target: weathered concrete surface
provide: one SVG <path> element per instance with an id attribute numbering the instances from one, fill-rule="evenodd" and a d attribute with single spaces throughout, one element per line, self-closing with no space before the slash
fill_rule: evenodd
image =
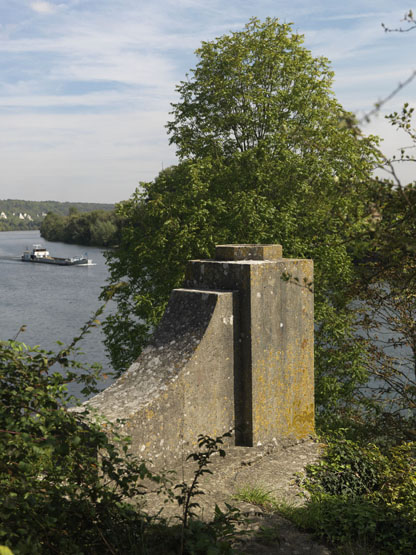
<path id="1" fill-rule="evenodd" d="M 245 446 L 258 446 L 287 437 L 304 438 L 314 432 L 313 326 L 312 260 L 281 259 L 282 249 L 281 245 L 218 245 L 217 256 L 221 259 L 227 256 L 230 260 L 199 260 L 189 262 L 184 289 L 174 290 L 164 316 L 149 345 L 137 360 L 115 384 L 86 403 L 111 420 L 125 419 L 124 429 L 132 438 L 132 451 L 155 461 L 168 462 L 189 452 L 195 444 L 198 434 L 219 435 L 235 427 L 235 444 Z"/>
<path id="2" fill-rule="evenodd" d="M 239 291 L 238 299 L 240 320 L 239 324 L 240 334 L 238 338 L 241 363 L 237 368 L 236 383 L 236 438 L 239 445 L 257 445 L 281 437 L 293 436 L 297 438 L 303 438 L 314 432 L 313 316 L 313 294 L 311 288 L 313 277 L 313 264 L 311 260 L 286 259 L 274 260 L 241 260 L 241 246 L 236 246 L 238 260 L 223 261 L 203 260 L 191 261 L 188 265 L 185 286 L 198 288 L 235 289 Z M 269 256 L 274 253 L 269 251 L 263 254 Z"/>
<path id="3" fill-rule="evenodd" d="M 236 293 L 177 289 L 173 291 L 165 314 L 149 345 L 134 364 L 111 386 L 90 400 L 87 404 L 112 421 L 127 419 L 123 429 L 132 437 L 132 448 L 135 453 L 155 461 L 168 461 L 180 456 L 196 443 L 198 434 L 220 435 L 234 426 L 234 346 Z"/>
<path id="4" fill-rule="evenodd" d="M 283 250 L 281 245 L 277 244 L 264 245 L 264 244 L 246 244 L 242 245 L 216 245 L 215 258 L 217 260 L 229 261 L 231 260 L 235 261 L 240 260 L 276 260 L 282 258 L 282 254 Z"/>
<path id="5" fill-rule="evenodd" d="M 268 492 L 273 499 L 299 506 L 306 501 L 295 478 L 304 470 L 306 465 L 318 461 L 323 446 L 311 439 L 291 441 L 287 439 L 257 447 L 227 447 L 225 459 L 214 455 L 210 469 L 213 473 L 202 476 L 199 488 L 205 493 L 195 499 L 200 506 L 196 509 L 198 517 L 207 520 L 213 519 L 215 505 L 219 505 L 222 510 L 226 510 L 226 503 L 237 507 L 248 520 L 241 527 L 246 533 L 235 548 L 237 553 L 252 554 L 268 554 L 297 555 L 309 553 L 315 555 L 328 555 L 332 552 L 327 547 L 320 544 L 310 535 L 297 529 L 293 524 L 269 508 L 261 507 L 236 499 L 236 495 L 252 487 Z M 161 511 L 162 516 L 173 519 L 181 515 L 182 508 L 174 503 L 166 503 L 164 496 L 148 493 L 145 508 L 150 514 L 157 514 Z M 176 481 L 192 482 L 195 464 L 189 461 L 183 466 L 176 466 Z M 272 534 L 265 534 L 260 531 L 265 528 Z M 267 541 L 268 535 L 271 540 Z"/>

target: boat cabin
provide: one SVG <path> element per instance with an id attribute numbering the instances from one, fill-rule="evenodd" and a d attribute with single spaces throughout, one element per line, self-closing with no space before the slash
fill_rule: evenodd
<path id="1" fill-rule="evenodd" d="M 33 248 L 31 252 L 29 249 L 25 250 L 22 256 L 23 261 L 24 260 L 31 260 L 39 258 L 46 258 L 50 256 L 48 251 L 43 247 L 40 245 L 33 245 Z"/>

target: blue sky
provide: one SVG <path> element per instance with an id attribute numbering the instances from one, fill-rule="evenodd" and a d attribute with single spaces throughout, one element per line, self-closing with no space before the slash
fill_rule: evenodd
<path id="1" fill-rule="evenodd" d="M 269 15 L 294 24 L 294 30 L 305 35 L 305 45 L 317 56 L 323 55 L 331 60 L 335 75 L 334 88 L 337 98 L 346 108 L 360 115 L 371 109 L 374 102 L 386 96 L 416 68 L 415 55 L 416 31 L 402 34 L 384 33 L 380 23 L 395 27 L 412 6 L 407 0 L 352 0 L 341 3 L 328 0 L 260 0 L 256 2 L 242 0 L 0 0 L 0 198 L 98 202 L 115 202 L 128 198 L 140 181 L 151 180 L 161 169 L 175 162 L 175 150 L 169 144 L 164 126 L 169 117 L 170 103 L 175 100 L 175 86 L 195 64 L 194 51 L 202 40 L 210 40 L 232 30 L 239 30 L 253 16 L 263 19 Z M 400 136 L 389 128 L 382 114 L 364 128 L 384 137 L 383 148 L 390 154 L 402 144 Z M 416 79 L 385 107 L 384 114 L 396 109 L 406 100 L 416 105 Z M 410 173 L 405 171 L 404 179 L 413 179 Z"/>

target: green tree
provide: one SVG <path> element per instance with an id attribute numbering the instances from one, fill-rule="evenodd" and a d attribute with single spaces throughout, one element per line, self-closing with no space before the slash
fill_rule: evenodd
<path id="1" fill-rule="evenodd" d="M 114 243 L 116 239 L 118 230 L 114 212 L 94 211 L 90 216 L 90 244 L 100 246 L 108 246 Z"/>
<path id="2" fill-rule="evenodd" d="M 64 241 L 79 244 L 86 245 L 90 244 L 90 219 L 88 213 L 79 214 L 75 212 L 69 215 L 66 222 L 64 233 Z"/>
<path id="3" fill-rule="evenodd" d="M 385 162 L 391 178 L 380 187 L 373 206 L 374 225 L 368 237 L 367 253 L 359 266 L 360 279 L 358 283 L 357 297 L 362 304 L 361 328 L 368 340 L 370 356 L 367 361 L 369 373 L 372 377 L 370 387 L 365 390 L 366 398 L 375 398 L 377 408 L 390 418 L 395 414 L 395 426 L 400 415 L 403 423 L 407 422 L 408 430 L 414 438 L 415 432 L 411 430 L 413 417 L 413 429 L 416 416 L 416 256 L 414 240 L 416 229 L 416 182 L 403 185 L 396 171 L 397 165 L 415 163 L 416 159 L 409 148 L 402 148 L 400 154 Z M 400 113 L 395 112 L 387 117 L 394 127 L 404 130 L 415 147 L 416 135 L 413 119 L 414 110 L 406 103 Z"/>
<path id="4" fill-rule="evenodd" d="M 76 243 L 84 245 L 105 246 L 110 246 L 116 242 L 118 235 L 118 223 L 114 211 L 96 210 L 81 213 L 75 208 L 71 207 L 71 212 L 68 216 L 64 216 L 53 213 L 48 213 L 41 225 L 40 231 L 42 236 L 49 241 L 61 241 L 69 243 Z"/>
<path id="5" fill-rule="evenodd" d="M 143 183 L 130 200 L 118 206 L 117 213 L 124 221 L 119 248 L 108 254 L 110 273 L 109 291 L 122 281 L 115 294 L 117 312 L 106 321 L 107 344 L 116 368 L 122 371 L 139 353 L 149 333 L 163 312 L 170 290 L 182 282 L 186 259 L 212 256 L 216 243 L 277 242 L 283 244 L 286 256 L 309 257 L 315 259 L 315 286 L 317 337 L 317 395 L 319 404 L 329 410 L 341 399 L 351 399 L 356 385 L 366 379 L 363 351 L 353 337 L 354 313 L 349 306 L 351 286 L 355 276 L 354 258 L 360 254 L 361 237 L 371 228 L 370 203 L 376 183 L 370 176 L 378 155 L 375 138 L 363 138 L 353 123 L 353 117 L 338 104 L 331 90 L 332 75 L 327 60 L 313 57 L 302 45 L 302 37 L 292 33 L 291 26 L 270 18 L 263 23 L 254 18 L 240 31 L 203 44 L 196 53 L 199 61 L 191 76 L 178 86 L 179 100 L 173 107 L 173 119 L 168 125 L 171 141 L 177 145 L 180 161 L 177 166 L 164 171 L 151 183 Z"/>
<path id="6" fill-rule="evenodd" d="M 41 224 L 40 228 L 40 232 L 42 237 L 49 241 L 62 241 L 63 239 L 65 223 L 66 220 L 64 216 L 52 212 L 48 212 Z"/>
<path id="7" fill-rule="evenodd" d="M 199 158 L 206 155 L 230 156 L 259 147 L 270 149 L 275 157 L 286 150 L 303 153 L 320 147 L 313 141 L 317 137 L 316 128 L 322 130 L 339 110 L 330 88 L 333 75 L 325 58 L 315 58 L 302 46 L 303 36 L 292 33 L 290 24 L 280 24 L 274 19 L 267 19 L 264 24 L 253 18 L 243 31 L 224 36 L 214 41 L 202 43 L 196 54 L 200 60 L 191 77 L 176 87 L 181 100 L 172 106 L 174 119 L 167 125 L 173 143 L 177 145 L 180 158 Z"/>

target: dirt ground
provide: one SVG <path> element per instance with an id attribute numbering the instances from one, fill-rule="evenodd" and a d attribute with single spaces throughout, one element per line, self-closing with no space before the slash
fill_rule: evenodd
<path id="1" fill-rule="evenodd" d="M 244 447 L 228 447 L 225 458 L 214 455 L 210 468 L 213 474 L 206 474 L 201 480 L 201 488 L 205 493 L 196 499 L 200 505 L 199 514 L 204 519 L 212 519 L 215 503 L 223 510 L 226 502 L 238 508 L 247 519 L 244 528 L 247 533 L 237 547 L 237 553 L 259 555 L 268 554 L 293 555 L 299 554 L 328 555 L 332 552 L 328 547 L 320 544 L 310 535 L 299 530 L 289 521 L 278 515 L 270 513 L 252 504 L 236 500 L 235 495 L 243 488 L 249 486 L 257 486 L 268 492 L 275 500 L 284 500 L 286 503 L 300 505 L 304 500 L 296 483 L 296 474 L 302 471 L 307 464 L 314 462 L 319 458 L 321 446 L 311 438 L 305 441 L 293 441 L 287 440 L 279 443 L 250 448 Z M 156 512 L 163 507 L 163 516 L 172 517 L 178 514 L 178 508 L 173 504 L 164 505 L 160 496 L 147 495 L 146 509 L 150 512 Z M 176 483 L 185 479 L 189 484 L 193 474 L 191 462 L 176 467 Z"/>

